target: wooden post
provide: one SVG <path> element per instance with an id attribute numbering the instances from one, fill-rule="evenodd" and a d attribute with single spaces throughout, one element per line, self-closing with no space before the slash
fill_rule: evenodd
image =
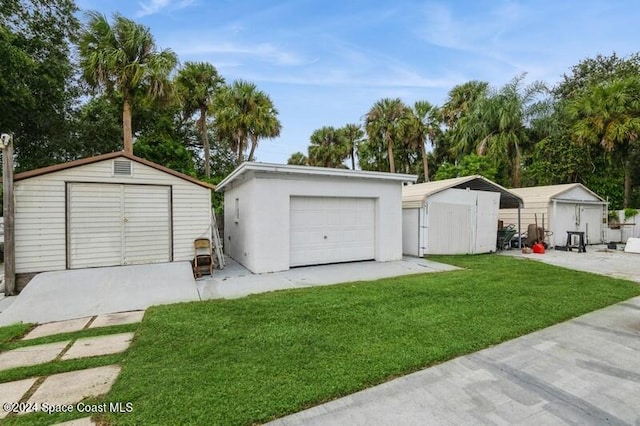
<path id="1" fill-rule="evenodd" d="M 15 270 L 14 209 L 13 180 L 13 157 L 12 136 L 7 134 L 2 134 L 1 139 L 1 143 L 3 154 L 3 192 L 4 240 L 4 273 L 5 295 L 11 296 L 16 294 Z"/>

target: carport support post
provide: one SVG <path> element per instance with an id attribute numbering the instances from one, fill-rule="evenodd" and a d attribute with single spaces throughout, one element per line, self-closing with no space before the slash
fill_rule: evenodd
<path id="1" fill-rule="evenodd" d="M 522 246 L 521 227 L 521 205 L 519 202 L 517 215 L 518 217 L 518 239 L 519 243 L 518 247 L 521 251 L 522 250 Z"/>
<path id="2" fill-rule="evenodd" d="M 13 139 L 12 135 L 6 134 L 2 134 L 0 138 L 3 155 L 3 205 L 4 227 L 4 273 L 5 295 L 10 296 L 15 295 L 15 261 L 14 238 L 14 206 L 13 183 L 13 150 L 12 145 Z"/>

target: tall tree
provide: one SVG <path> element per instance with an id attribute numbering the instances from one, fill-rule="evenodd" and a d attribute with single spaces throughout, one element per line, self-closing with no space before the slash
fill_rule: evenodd
<path id="1" fill-rule="evenodd" d="M 186 62 L 183 68 L 179 70 L 178 74 L 175 80 L 177 91 L 183 106 L 184 113 L 186 117 L 191 117 L 194 113 L 199 112 L 199 117 L 197 121 L 197 126 L 199 131 L 204 154 L 205 175 L 208 179 L 211 175 L 211 162 L 210 157 L 211 151 L 208 136 L 207 116 L 216 90 L 224 84 L 224 80 L 218 73 L 216 69 L 212 64 L 204 62 Z"/>
<path id="2" fill-rule="evenodd" d="M 395 173 L 394 143 L 396 139 L 402 138 L 406 127 L 408 123 L 408 107 L 404 104 L 400 98 L 383 98 L 374 104 L 365 117 L 365 128 L 370 140 L 380 136 L 385 143 L 388 152 L 389 170 L 391 173 Z"/>
<path id="3" fill-rule="evenodd" d="M 0 131 L 14 133 L 17 170 L 26 170 L 69 160 L 69 126 L 72 107 L 79 94 L 73 78 L 73 64 L 71 60 L 71 44 L 75 41 L 80 24 L 75 16 L 77 8 L 73 0 L 1 0 L 0 8 Z"/>
<path id="4" fill-rule="evenodd" d="M 426 101 L 416 101 L 411 111 L 411 125 L 407 137 L 415 143 L 411 145 L 419 149 L 423 165 L 424 181 L 429 183 L 429 173 L 428 158 L 425 144 L 430 143 L 433 147 L 435 144 L 436 135 L 441 133 L 439 119 L 439 109 Z"/>
<path id="5" fill-rule="evenodd" d="M 521 74 L 508 83 L 498 91 L 485 98 L 480 99 L 474 103 L 468 113 L 459 119 L 453 130 L 453 134 L 458 143 L 454 147 L 458 152 L 467 154 L 474 149 L 478 155 L 487 155 L 494 160 L 497 166 L 501 161 L 506 163 L 513 187 L 519 187 L 523 150 L 529 141 L 529 123 L 547 114 L 550 109 L 548 101 L 544 97 L 547 90 L 544 84 L 538 81 L 523 87 L 525 74 Z"/>
<path id="6" fill-rule="evenodd" d="M 287 162 L 287 164 L 292 165 L 302 165 L 306 166 L 309 165 L 307 156 L 306 156 L 301 152 L 294 152 L 290 157 Z"/>
<path id="7" fill-rule="evenodd" d="M 350 147 L 342 129 L 337 129 L 331 126 L 326 126 L 314 131 L 310 138 L 310 145 L 308 149 L 308 161 L 309 165 L 314 166 L 334 168 L 344 168 L 344 162 L 348 155 Z"/>
<path id="8" fill-rule="evenodd" d="M 133 136 L 131 119 L 134 97 L 144 91 L 148 97 L 154 98 L 168 95 L 171 90 L 169 75 L 177 64 L 177 57 L 170 49 L 158 50 L 150 29 L 118 14 L 114 15 L 112 25 L 105 16 L 96 12 L 88 12 L 89 20 L 79 42 L 80 63 L 85 81 L 93 88 L 110 92 L 117 90 L 121 93 L 123 101 L 122 112 L 124 151 L 133 154 Z"/>
<path id="9" fill-rule="evenodd" d="M 277 118 L 278 112 L 267 94 L 257 89 L 256 85 L 247 81 L 237 80 L 230 86 L 226 86 L 220 90 L 216 97 L 213 104 L 216 111 L 215 122 L 216 129 L 221 135 L 230 139 L 234 150 L 238 156 L 237 160 L 239 165 L 243 162 L 248 143 L 252 142 L 248 161 L 253 161 L 256 147 L 259 139 L 276 137 L 280 134 L 281 124 Z"/>
<path id="10" fill-rule="evenodd" d="M 440 110 L 442 119 L 445 125 L 450 128 L 454 127 L 458 120 L 468 112 L 476 102 L 487 97 L 489 90 L 489 84 L 486 82 L 474 80 L 455 86 L 451 89 L 445 102 Z"/>
<path id="11" fill-rule="evenodd" d="M 633 158 L 640 149 L 640 77 L 634 76 L 599 84 L 581 92 L 571 100 L 567 106 L 567 110 L 571 118 L 575 120 L 571 130 L 573 136 L 579 143 L 599 143 L 606 151 L 614 154 L 624 170 L 624 207 L 630 207 L 633 170 Z"/>
<path id="12" fill-rule="evenodd" d="M 351 159 L 351 169 L 355 171 L 355 159 L 358 146 L 363 140 L 364 134 L 359 124 L 350 123 L 343 127 L 342 131 L 346 141 L 349 147 L 349 156 Z"/>

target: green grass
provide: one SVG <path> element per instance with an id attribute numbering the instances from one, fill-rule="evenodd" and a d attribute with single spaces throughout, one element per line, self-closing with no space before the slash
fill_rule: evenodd
<path id="1" fill-rule="evenodd" d="M 105 400 L 133 402 L 133 413 L 107 416 L 113 424 L 248 424 L 267 421 L 356 391 L 449 359 L 478 350 L 640 294 L 640 285 L 627 281 L 568 270 L 537 262 L 492 255 L 432 258 L 466 268 L 462 271 L 421 275 L 308 289 L 288 290 L 233 300 L 220 300 L 155 307 L 148 310 L 134 342 L 123 362 L 123 371 Z"/>
<path id="2" fill-rule="evenodd" d="M 17 323 L 12 325 L 0 327 L 0 351 L 8 350 L 7 348 L 11 346 L 11 342 L 21 337 L 27 333 L 34 325 L 21 323 Z"/>

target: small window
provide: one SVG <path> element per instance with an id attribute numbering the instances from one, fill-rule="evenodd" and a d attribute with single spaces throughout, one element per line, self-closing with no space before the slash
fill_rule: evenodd
<path id="1" fill-rule="evenodd" d="M 235 223 L 239 223 L 240 213 L 239 200 L 237 197 L 235 200 L 235 208 L 234 221 Z"/>
<path id="2" fill-rule="evenodd" d="M 132 165 L 131 161 L 127 160 L 114 160 L 113 165 L 113 176 L 132 176 Z"/>

